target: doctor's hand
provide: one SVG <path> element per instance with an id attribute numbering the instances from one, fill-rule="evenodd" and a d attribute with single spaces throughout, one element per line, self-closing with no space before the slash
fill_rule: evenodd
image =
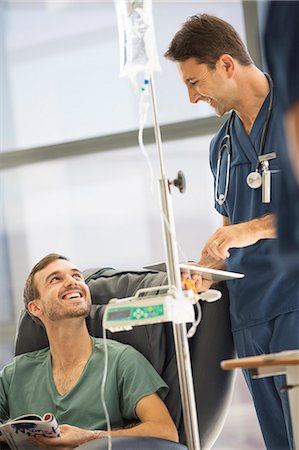
<path id="1" fill-rule="evenodd" d="M 230 256 L 229 249 L 232 248 L 243 248 L 255 244 L 258 240 L 268 238 L 276 238 L 276 233 L 273 215 L 267 215 L 259 218 L 237 224 L 230 224 L 220 227 L 208 240 L 204 246 L 202 252 L 202 258 L 209 256 L 213 258 L 217 261 L 224 260 Z"/>

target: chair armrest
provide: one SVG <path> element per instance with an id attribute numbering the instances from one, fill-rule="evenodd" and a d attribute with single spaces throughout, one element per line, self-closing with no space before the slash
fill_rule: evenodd
<path id="1" fill-rule="evenodd" d="M 186 446 L 175 442 L 163 439 L 150 437 L 130 436 L 113 436 L 112 439 L 112 446 L 113 450 L 177 450 L 188 450 Z M 103 438 L 90 441 L 77 447 L 78 450 L 107 450 L 108 446 L 108 438 Z"/>

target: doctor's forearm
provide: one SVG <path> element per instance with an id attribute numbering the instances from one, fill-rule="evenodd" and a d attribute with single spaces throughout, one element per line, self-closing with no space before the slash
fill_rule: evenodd
<path id="1" fill-rule="evenodd" d="M 200 263 L 208 267 L 215 267 L 215 263 L 207 265 L 202 261 L 206 258 L 211 258 L 216 261 L 223 262 L 230 256 L 229 250 L 232 248 L 243 248 L 254 244 L 262 239 L 272 239 L 276 237 L 276 231 L 275 216 L 272 214 L 268 214 L 254 219 L 236 224 L 229 224 L 226 219 L 225 225 L 217 229 L 215 233 L 210 237 L 203 248 Z"/>
<path id="2" fill-rule="evenodd" d="M 276 216 L 273 214 L 268 214 L 252 220 L 248 222 L 251 231 L 255 237 L 257 241 L 261 239 L 271 239 L 276 238 L 277 235 L 276 230 Z"/>
<path id="3" fill-rule="evenodd" d="M 204 257 L 203 257 L 199 260 L 198 265 L 205 267 L 210 268 L 221 270 L 225 270 L 226 268 L 226 260 L 218 260 L 213 257 L 209 255 Z"/>

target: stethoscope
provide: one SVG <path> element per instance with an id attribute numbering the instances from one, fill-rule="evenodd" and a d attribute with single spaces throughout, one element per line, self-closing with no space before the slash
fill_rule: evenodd
<path id="1" fill-rule="evenodd" d="M 273 98 L 273 83 L 271 77 L 265 73 L 270 87 L 270 96 L 266 119 L 263 128 L 261 140 L 259 149 L 259 153 L 255 171 L 249 173 L 246 179 L 247 184 L 251 189 L 256 189 L 263 185 L 263 176 L 264 174 L 264 179 L 269 180 L 269 188 L 263 190 L 263 199 L 267 204 L 270 200 L 270 181 L 269 160 L 276 158 L 276 152 L 268 153 L 267 155 L 263 155 L 269 122 L 272 110 Z M 230 167 L 232 148 L 231 142 L 230 127 L 233 119 L 235 115 L 235 111 L 232 111 L 226 125 L 225 133 L 219 144 L 216 172 L 215 191 L 215 200 L 219 205 L 223 205 L 227 198 L 229 185 L 230 173 Z M 226 176 L 224 193 L 218 195 L 218 191 L 222 154 L 225 149 L 227 154 Z M 263 175 L 260 174 L 259 169 L 261 165 L 263 169 Z"/>

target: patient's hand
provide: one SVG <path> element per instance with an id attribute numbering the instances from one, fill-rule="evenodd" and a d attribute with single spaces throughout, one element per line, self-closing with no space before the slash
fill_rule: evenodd
<path id="1" fill-rule="evenodd" d="M 85 430 L 77 427 L 65 424 L 59 427 L 61 434 L 59 437 L 52 438 L 48 437 L 38 436 L 32 437 L 30 438 L 39 449 L 47 449 L 56 448 L 60 450 L 70 450 L 75 448 L 81 444 L 97 438 L 101 437 L 102 431 Z"/>
<path id="2" fill-rule="evenodd" d="M 181 271 L 181 275 L 182 287 L 185 290 L 191 289 L 195 293 L 196 293 L 208 290 L 212 284 L 212 281 L 202 278 L 202 276 L 197 271 L 191 272 L 193 271 Z"/>

